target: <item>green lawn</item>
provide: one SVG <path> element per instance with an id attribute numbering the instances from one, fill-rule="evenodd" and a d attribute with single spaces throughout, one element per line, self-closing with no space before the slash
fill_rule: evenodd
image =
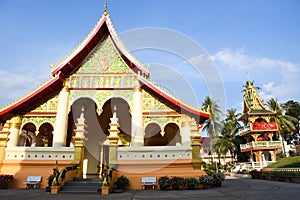
<path id="1" fill-rule="evenodd" d="M 296 156 L 292 157 L 282 158 L 281 159 L 274 163 L 269 165 L 269 166 L 266 167 L 268 168 L 292 168 L 290 167 L 294 168 L 299 167 L 300 169 L 300 156 Z"/>

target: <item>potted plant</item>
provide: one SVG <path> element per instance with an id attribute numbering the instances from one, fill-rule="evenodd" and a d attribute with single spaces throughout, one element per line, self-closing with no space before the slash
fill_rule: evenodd
<path id="1" fill-rule="evenodd" d="M 104 195 L 108 195 L 109 193 L 110 188 L 107 182 L 105 181 L 103 181 L 101 189 L 101 194 Z"/>
<path id="2" fill-rule="evenodd" d="M 108 195 L 110 192 L 110 182 L 112 178 L 113 172 L 113 168 L 109 167 L 106 167 L 106 168 L 103 173 L 103 177 L 104 177 L 101 189 L 101 194 L 104 195 Z"/>
<path id="3" fill-rule="evenodd" d="M 51 170 L 53 170 L 53 174 L 49 176 L 48 181 L 48 182 L 51 192 L 49 193 L 53 194 L 57 194 L 60 189 L 59 178 L 59 172 L 60 174 L 58 167 L 58 163 L 56 160 L 56 163 L 55 167 Z M 52 182 L 49 181 L 53 180 L 52 181 Z"/>
<path id="4" fill-rule="evenodd" d="M 159 185 L 161 190 L 165 190 L 169 187 L 171 183 L 170 178 L 166 176 L 163 176 L 159 178 L 158 181 Z"/>
<path id="5" fill-rule="evenodd" d="M 117 190 L 113 190 L 116 192 L 117 191 L 124 191 L 125 188 L 130 184 L 128 179 L 127 177 L 122 175 L 123 176 L 118 177 L 115 183 L 116 189 Z"/>
<path id="6" fill-rule="evenodd" d="M 0 175 L 0 189 L 8 189 L 8 182 L 12 182 L 14 180 L 13 175 L 1 174 Z"/>
<path id="7" fill-rule="evenodd" d="M 193 189 L 198 186 L 199 186 L 199 182 L 198 179 L 197 179 L 193 177 L 187 177 L 189 178 L 185 178 L 185 183 L 188 188 L 189 189 Z"/>
<path id="8" fill-rule="evenodd" d="M 177 190 L 178 190 L 180 186 L 184 186 L 185 185 L 185 181 L 184 178 L 175 176 L 173 177 L 171 177 L 170 182 L 170 183 L 172 187 L 172 189 Z"/>

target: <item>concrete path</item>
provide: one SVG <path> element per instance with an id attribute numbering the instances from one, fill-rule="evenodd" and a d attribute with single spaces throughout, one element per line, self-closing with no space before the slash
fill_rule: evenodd
<path id="1" fill-rule="evenodd" d="M 188 190 L 170 190 L 166 191 L 154 190 L 131 190 L 120 193 L 115 193 L 107 195 L 93 194 L 94 195 L 86 194 L 79 195 L 77 194 L 65 194 L 51 195 L 46 193 L 44 189 L 12 189 L 0 190 L 0 199 L 5 200 L 76 200 L 104 199 L 111 200 L 142 200 L 157 199 L 161 200 L 166 199 L 179 199 L 192 200 L 196 199 L 211 200 L 269 200 L 293 200 L 300 199 L 300 184 L 279 182 L 263 180 L 229 178 L 224 181 L 222 187 L 210 189 Z"/>

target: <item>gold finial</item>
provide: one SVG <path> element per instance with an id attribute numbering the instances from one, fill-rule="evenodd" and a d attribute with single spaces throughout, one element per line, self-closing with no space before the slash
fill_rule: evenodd
<path id="1" fill-rule="evenodd" d="M 108 1 L 104 0 L 104 14 L 107 15 L 108 13 L 107 6 L 107 2 Z"/>

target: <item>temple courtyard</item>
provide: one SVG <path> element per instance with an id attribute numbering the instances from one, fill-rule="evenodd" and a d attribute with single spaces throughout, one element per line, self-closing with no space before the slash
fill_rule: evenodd
<path id="1" fill-rule="evenodd" d="M 83 194 L 61 194 L 53 195 L 46 193 L 45 189 L 12 189 L 0 190 L 0 200 L 12 200 L 10 199 L 18 200 L 35 200 L 39 199 L 48 200 L 79 200 L 83 199 L 87 200 L 92 199 L 109 199 L 124 200 L 161 199 L 183 199 L 190 200 L 194 199 L 233 200 L 247 199 L 251 200 L 258 199 L 271 200 L 275 199 L 294 200 L 299 198 L 300 184 L 253 179 L 248 179 L 227 177 L 222 187 L 209 189 L 187 190 L 171 190 L 167 191 L 155 190 L 127 190 L 122 193 L 112 193 L 108 195 L 95 194 L 91 195 Z"/>

